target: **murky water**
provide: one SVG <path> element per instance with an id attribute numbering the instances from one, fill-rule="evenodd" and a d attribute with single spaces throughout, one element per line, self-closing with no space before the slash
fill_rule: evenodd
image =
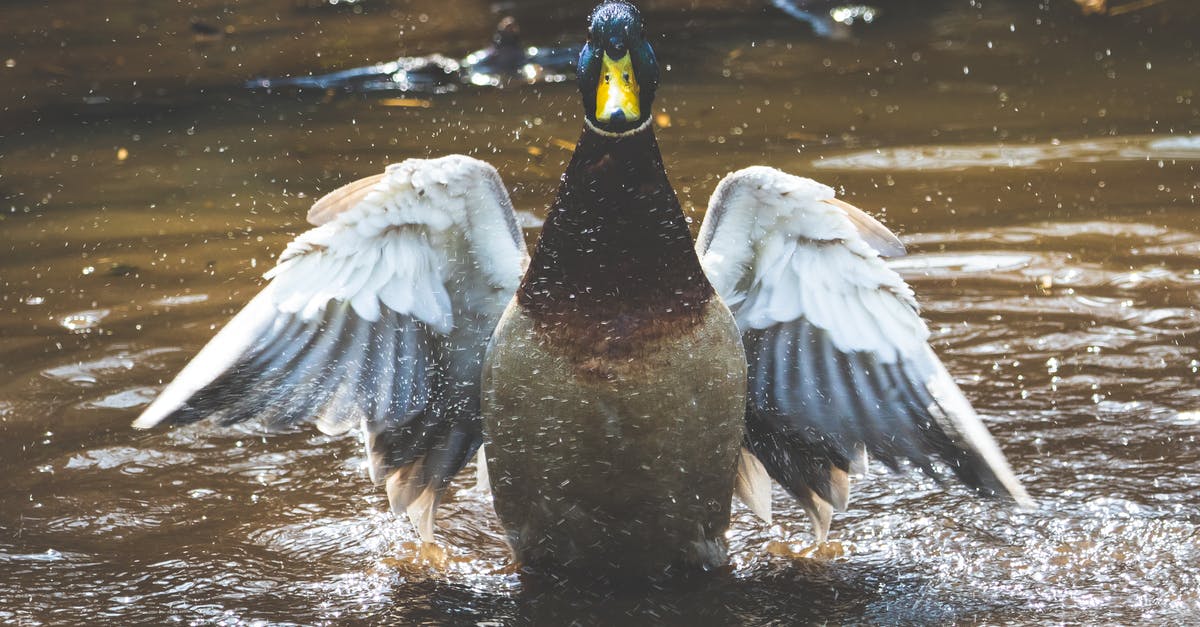
<path id="1" fill-rule="evenodd" d="M 485 45 L 497 18 L 483 1 L 297 2 L 88 3 L 5 3 L 0 52 L 0 608 L 0 622 L 382 622 L 445 624 L 928 622 L 1185 623 L 1200 619 L 1200 206 L 1200 81 L 1195 23 L 1164 22 L 1154 9 L 1108 21 L 1078 21 L 1028 2 L 882 3 L 884 16 L 849 40 L 826 41 L 760 2 L 651 2 L 648 17 L 664 72 L 659 135 L 669 173 L 696 219 L 721 174 L 760 162 L 830 182 L 860 207 L 877 209 L 913 250 L 895 264 L 915 288 L 935 332 L 935 346 L 995 434 L 1040 507 L 1024 512 L 879 470 L 857 482 L 850 510 L 836 517 L 832 537 L 845 548 L 840 558 L 796 558 L 811 538 L 805 515 L 780 491 L 776 523 L 768 528 L 739 508 L 731 534 L 735 567 L 731 575 L 663 590 L 598 591 L 522 579 L 511 573 L 488 499 L 467 478 L 440 517 L 446 560 L 412 560 L 413 530 L 385 511 L 385 496 L 366 479 L 359 443 L 306 429 L 279 435 L 201 425 L 164 432 L 136 433 L 127 425 L 157 390 L 262 283 L 258 277 L 302 224 L 313 197 L 407 157 L 463 151 L 496 164 L 528 221 L 531 239 L 581 125 L 573 82 L 472 89 L 407 97 L 248 92 L 241 85 L 253 77 L 326 72 L 438 51 L 453 58 Z M 527 41 L 544 45 L 570 43 L 579 35 L 587 3 L 516 2 Z"/>

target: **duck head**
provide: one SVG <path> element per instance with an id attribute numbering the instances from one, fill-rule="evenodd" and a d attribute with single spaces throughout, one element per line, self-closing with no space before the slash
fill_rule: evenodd
<path id="1" fill-rule="evenodd" d="M 650 120 L 652 104 L 659 77 L 659 70 L 652 48 L 644 37 L 641 15 L 633 5 L 620 1 L 610 1 L 599 5 L 591 14 L 587 42 L 581 51 L 577 73 L 587 122 L 595 129 L 605 133 L 623 135 L 639 129 Z"/>

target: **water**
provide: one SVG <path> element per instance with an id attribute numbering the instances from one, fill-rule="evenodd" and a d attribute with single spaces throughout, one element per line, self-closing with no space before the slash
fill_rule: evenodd
<path id="1" fill-rule="evenodd" d="M 497 165 L 533 237 L 581 125 L 573 82 L 472 89 L 407 98 L 254 93 L 241 87 L 250 78 L 336 71 L 431 52 L 457 57 L 485 45 L 497 18 L 478 2 L 243 3 L 106 3 L 107 21 L 89 17 L 81 1 L 6 4 L 0 28 L 14 45 L 0 52 L 0 591 L 0 622 L 291 623 L 383 622 L 485 624 L 967 622 L 1184 623 L 1200 617 L 1200 347 L 1200 191 L 1195 29 L 1152 8 L 1108 21 L 1081 21 L 1022 2 L 949 2 L 882 14 L 850 39 L 827 41 L 762 4 L 657 2 L 647 15 L 664 71 L 658 134 L 670 174 L 688 212 L 698 220 L 720 174 L 759 162 L 825 180 L 900 232 L 913 254 L 894 263 L 919 294 L 939 353 L 986 420 L 1040 507 L 1024 512 L 877 468 L 856 483 L 849 512 L 836 516 L 832 534 L 842 553 L 799 557 L 811 540 L 806 516 L 780 491 L 770 528 L 738 506 L 731 534 L 734 569 L 726 576 L 665 589 L 600 591 L 519 577 L 511 572 L 489 502 L 467 474 L 439 520 L 447 555 L 415 558 L 413 529 L 385 512 L 385 496 L 366 480 L 359 442 L 306 429 L 279 435 L 202 425 L 165 432 L 136 433 L 127 426 L 154 393 L 262 283 L 258 277 L 303 225 L 304 211 L 319 194 L 409 156 L 465 152 Z M 517 6 L 527 41 L 542 45 L 573 43 L 587 7 L 531 2 Z M 215 24 L 224 36 L 195 38 L 189 19 Z"/>

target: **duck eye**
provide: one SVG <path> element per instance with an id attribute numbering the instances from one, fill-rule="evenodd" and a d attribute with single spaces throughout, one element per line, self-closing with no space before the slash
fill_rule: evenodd
<path id="1" fill-rule="evenodd" d="M 611 75 L 607 74 L 606 73 L 603 77 L 605 83 L 610 83 L 611 79 Z"/>
<path id="2" fill-rule="evenodd" d="M 622 75 L 624 82 L 628 84 L 630 81 L 630 76 L 627 72 Z"/>

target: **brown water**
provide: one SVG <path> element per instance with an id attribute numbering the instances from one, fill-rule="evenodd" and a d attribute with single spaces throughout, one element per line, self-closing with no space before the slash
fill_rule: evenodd
<path id="1" fill-rule="evenodd" d="M 581 125 L 573 83 L 462 90 L 400 103 L 383 97 L 248 93 L 239 86 L 253 76 L 332 71 L 404 55 L 465 53 L 484 44 L 495 20 L 486 2 L 465 0 L 342 3 L 275 1 L 160 3 L 63 1 L 0 5 L 0 297 L 0 623 L 240 623 L 711 624 L 1039 622 L 1185 623 L 1200 620 L 1200 206 L 1200 73 L 1196 24 L 1150 12 L 1085 23 L 1028 2 L 884 3 L 894 12 L 848 41 L 829 42 L 756 2 L 654 3 L 647 14 L 665 74 L 656 108 L 670 117 L 659 135 L 671 178 L 697 219 L 720 175 L 747 164 L 768 164 L 833 183 L 854 204 L 879 211 L 913 251 L 896 263 L 924 304 L 937 349 L 986 420 L 1040 507 L 1023 512 L 879 469 L 857 483 L 850 510 L 834 518 L 840 558 L 796 558 L 811 539 L 806 516 L 780 491 L 775 523 L 766 527 L 739 507 L 731 534 L 735 567 L 731 575 L 670 589 L 605 591 L 526 580 L 511 573 L 487 496 L 461 490 L 442 511 L 440 535 L 452 558 L 439 565 L 411 560 L 414 530 L 385 511 L 385 496 L 366 479 L 359 443 L 306 429 L 279 435 L 205 425 L 143 434 L 127 427 L 143 405 L 253 292 L 317 195 L 407 157 L 463 151 L 496 164 L 520 209 L 541 216 Z M 570 42 L 579 35 L 586 5 L 516 2 L 530 43 Z M 193 41 L 192 16 L 230 31 L 217 41 Z"/>

